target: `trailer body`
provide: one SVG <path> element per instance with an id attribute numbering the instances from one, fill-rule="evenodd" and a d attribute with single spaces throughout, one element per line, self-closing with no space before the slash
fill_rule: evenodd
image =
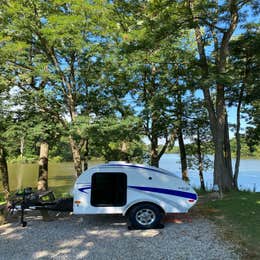
<path id="1" fill-rule="evenodd" d="M 191 186 L 172 173 L 163 169 L 143 165 L 117 162 L 110 162 L 110 163 L 98 165 L 86 171 L 80 175 L 75 184 L 74 189 L 74 197 L 73 210 L 74 214 L 119 214 L 126 215 L 131 208 L 135 205 L 145 203 L 149 203 L 158 206 L 164 214 L 171 213 L 185 213 L 197 202 L 197 195 Z"/>

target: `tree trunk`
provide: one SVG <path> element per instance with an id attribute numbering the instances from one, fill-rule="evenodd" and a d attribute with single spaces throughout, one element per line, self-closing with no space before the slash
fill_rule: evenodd
<path id="1" fill-rule="evenodd" d="M 121 150 L 123 153 L 127 153 L 127 145 L 126 141 L 123 141 L 121 146 Z"/>
<path id="2" fill-rule="evenodd" d="M 42 191 L 46 191 L 48 188 L 48 157 L 49 147 L 48 143 L 44 142 L 43 141 L 40 145 L 40 152 L 39 167 L 38 182 L 37 189 Z"/>
<path id="3" fill-rule="evenodd" d="M 182 179 L 185 181 L 189 181 L 188 174 L 187 159 L 185 146 L 183 138 L 182 129 L 179 129 L 178 132 L 178 137 L 179 147 L 181 163 L 182 173 Z"/>
<path id="4" fill-rule="evenodd" d="M 177 116 L 179 123 L 178 129 L 177 130 L 177 134 L 179 146 L 180 155 L 182 172 L 182 179 L 185 181 L 189 181 L 188 174 L 187 159 L 185 146 L 183 138 L 183 113 L 184 115 L 183 109 L 182 98 L 182 94 L 181 90 L 178 91 L 177 100 L 178 101 L 176 104 L 178 112 Z"/>
<path id="5" fill-rule="evenodd" d="M 49 146 L 47 142 L 41 142 L 40 147 L 40 151 L 39 168 L 38 179 L 37 190 L 40 191 L 44 191 L 48 190 L 48 160 Z M 43 210 L 43 208 L 40 212 L 42 216 L 43 220 L 47 221 L 50 220 L 50 217 L 47 210 Z"/>
<path id="6" fill-rule="evenodd" d="M 244 91 L 244 87 L 242 87 L 239 94 L 239 98 L 238 102 L 236 118 L 237 119 L 236 132 L 235 136 L 236 140 L 236 159 L 234 173 L 233 180 L 233 184 L 235 188 L 235 189 L 239 190 L 238 183 L 238 179 L 240 163 L 241 152 L 241 148 L 240 131 L 240 116 L 242 101 Z"/>
<path id="7" fill-rule="evenodd" d="M 203 163 L 202 158 L 201 145 L 200 134 L 198 129 L 197 134 L 197 150 L 199 166 L 199 173 L 201 188 L 204 192 L 206 190 L 205 185 L 203 173 Z"/>
<path id="8" fill-rule="evenodd" d="M 216 136 L 213 139 L 215 148 L 214 171 L 214 185 L 218 185 L 220 192 L 225 190 L 227 191 L 233 189 L 232 176 L 232 169 L 230 152 L 229 141 L 228 129 L 227 124 L 227 118 L 225 106 L 224 90 L 224 86 L 220 84 L 217 85 L 216 108 L 216 122 L 215 131 L 212 133 Z"/>
<path id="9" fill-rule="evenodd" d="M 225 114 L 225 127 L 224 144 L 224 154 L 226 169 L 227 167 L 227 172 L 225 176 L 224 175 L 225 181 L 226 184 L 227 182 L 229 186 L 232 190 L 233 186 L 233 179 L 232 162 L 232 158 L 230 144 L 229 131 L 228 122 L 227 111 Z"/>
<path id="10" fill-rule="evenodd" d="M 122 160 L 129 163 L 130 161 L 130 157 L 128 153 L 128 146 L 126 141 L 122 141 L 121 150 L 120 148 L 121 154 L 121 160 Z"/>
<path id="11" fill-rule="evenodd" d="M 88 164 L 89 152 L 89 142 L 88 137 L 85 141 L 85 147 L 84 156 L 83 161 L 84 159 L 84 170 L 85 172 L 88 168 Z"/>
<path id="12" fill-rule="evenodd" d="M 221 192 L 224 190 L 222 176 L 226 170 L 225 167 L 223 153 L 223 143 L 218 142 L 215 144 L 214 151 L 215 149 L 214 164 L 214 177 L 213 184 L 218 186 Z"/>
<path id="13" fill-rule="evenodd" d="M 151 121 L 152 119 L 151 126 L 151 139 L 150 137 L 151 143 L 151 157 L 150 162 L 151 160 L 151 166 L 159 167 L 159 160 L 158 145 L 158 134 L 157 117 L 155 110 L 152 114 Z"/>
<path id="14" fill-rule="evenodd" d="M 5 224 L 7 223 L 8 209 L 6 205 L 0 205 L 0 226 Z"/>
<path id="15" fill-rule="evenodd" d="M 23 159 L 24 151 L 24 141 L 25 143 L 24 137 L 21 137 L 20 144 L 20 155 L 21 159 Z"/>
<path id="16" fill-rule="evenodd" d="M 77 177 L 81 175 L 82 171 L 82 167 L 80 154 L 80 150 L 77 145 L 75 140 L 74 140 L 72 136 L 69 136 L 70 144 L 72 152 L 73 157 L 74 167 L 76 171 Z"/>
<path id="17" fill-rule="evenodd" d="M 9 185 L 8 170 L 6 158 L 6 153 L 3 147 L 1 145 L 0 148 L 0 172 L 2 180 L 2 184 L 4 193 L 5 200 L 7 201 L 9 197 L 10 190 Z"/>
<path id="18" fill-rule="evenodd" d="M 152 135 L 151 144 L 151 166 L 159 167 L 159 163 L 158 150 L 158 141 L 157 137 L 153 136 Z"/>
<path id="19" fill-rule="evenodd" d="M 215 143 L 215 148 L 214 167 L 214 185 L 218 185 L 220 191 L 228 191 L 232 189 L 233 187 L 232 180 L 232 176 L 230 176 L 230 172 L 228 168 L 226 166 L 226 161 L 224 156 L 223 149 L 224 142 L 221 140 L 219 140 L 219 141 Z M 217 137 L 221 139 L 220 134 L 217 134 Z"/>
<path id="20" fill-rule="evenodd" d="M 9 186 L 8 171 L 7 163 L 6 158 L 6 154 L 4 149 L 1 145 L 0 148 L 0 172 L 4 194 L 5 202 L 6 200 L 7 204 L 8 205 L 10 190 Z M 7 215 L 8 211 L 7 210 L 7 206 L 2 206 L 1 208 L 0 206 L 0 225 L 5 224 L 6 222 Z"/>
<path id="21" fill-rule="evenodd" d="M 224 181 L 224 177 L 223 176 L 227 174 L 227 170 L 224 157 L 224 147 L 225 125 L 225 115 L 224 94 L 224 88 L 221 84 L 217 86 L 216 108 L 216 126 L 214 141 L 215 154 L 214 165 L 214 185 L 218 185 L 220 192 L 221 192 L 226 189 L 226 185 Z"/>
<path id="22" fill-rule="evenodd" d="M 158 132 L 156 123 L 157 119 L 156 116 L 153 116 L 152 127 L 152 132 L 150 138 L 149 136 L 151 143 L 151 154 L 150 161 L 152 166 L 159 167 L 159 163 L 160 159 L 165 152 L 172 138 L 169 139 L 167 135 L 165 138 L 166 139 L 164 144 L 160 151 L 158 151 Z"/>

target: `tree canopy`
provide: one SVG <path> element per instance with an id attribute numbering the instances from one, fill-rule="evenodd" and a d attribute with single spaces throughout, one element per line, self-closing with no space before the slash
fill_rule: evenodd
<path id="1" fill-rule="evenodd" d="M 235 186 L 231 161 L 232 154 L 229 133 L 230 125 L 228 111 L 229 107 L 237 107 L 236 130 L 237 160 L 240 156 L 240 119 L 242 115 L 247 117 L 249 125 L 244 134 L 248 146 L 254 151 L 259 143 L 259 23 L 248 22 L 249 15 L 257 17 L 259 7 L 256 1 L 208 1 L 194 0 L 172 1 L 151 1 L 133 0 L 127 1 L 43 0 L 4 0 L 1 5 L 0 16 L 0 85 L 1 95 L 0 142 L 8 153 L 8 158 L 38 157 L 40 142 L 47 142 L 52 156 L 73 160 L 76 173 L 80 175 L 82 171 L 82 160 L 86 170 L 90 157 L 101 157 L 107 160 L 147 161 L 158 168 L 161 156 L 178 141 L 180 150 L 183 179 L 188 180 L 188 154 L 193 153 L 203 165 L 203 155 L 209 148 L 214 151 L 214 183 L 222 189 L 230 190 Z"/>

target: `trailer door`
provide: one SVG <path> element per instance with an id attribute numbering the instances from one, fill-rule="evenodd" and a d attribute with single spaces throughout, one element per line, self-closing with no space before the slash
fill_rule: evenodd
<path id="1" fill-rule="evenodd" d="M 117 172 L 97 172 L 92 175 L 91 196 L 91 205 L 95 207 L 120 207 L 125 205 L 127 200 L 127 176 L 125 173 Z"/>

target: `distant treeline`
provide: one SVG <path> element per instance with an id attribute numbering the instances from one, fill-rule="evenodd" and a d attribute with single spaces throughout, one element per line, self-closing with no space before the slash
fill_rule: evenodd
<path id="1" fill-rule="evenodd" d="M 260 145 L 257 145 L 253 147 L 248 146 L 248 145 L 246 142 L 245 138 L 242 138 L 241 141 L 241 158 L 247 158 L 260 159 Z M 235 158 L 236 154 L 236 142 L 235 138 L 234 138 L 230 140 L 231 150 L 232 157 Z M 174 146 L 170 148 L 169 148 L 166 153 L 179 153 L 179 148 L 178 146 Z M 214 154 L 214 150 L 210 148 L 208 154 L 212 155 Z M 194 146 L 194 144 L 188 144 L 185 146 Z M 208 145 L 211 146 L 212 146 L 212 144 Z"/>
<path id="2" fill-rule="evenodd" d="M 51 147 L 49 151 L 49 162 L 65 162 L 74 161 L 70 150 L 70 143 L 61 140 Z M 28 163 L 37 162 L 39 158 L 39 150 L 40 148 L 32 144 L 27 146 L 22 157 L 20 153 L 19 155 L 19 150 L 10 152 L 13 156 L 8 156 L 8 162 L 11 163 L 21 162 L 22 163 Z M 260 159 L 260 144 L 253 147 L 248 146 L 244 137 L 241 140 L 241 158 L 251 158 Z M 134 152 L 140 156 L 134 160 L 136 161 L 143 162 L 149 159 L 149 145 L 148 145 L 141 142 L 137 145 L 132 146 L 130 153 Z M 97 149 L 93 149 L 89 155 L 89 159 L 93 160 L 98 159 L 106 160 L 103 154 L 97 152 Z M 187 155 L 195 155 L 191 152 L 194 151 L 195 143 L 188 143 L 184 146 L 186 147 Z M 236 142 L 235 138 L 230 140 L 231 150 L 232 157 L 235 158 L 236 152 Z M 180 150 L 179 146 L 173 146 L 168 148 L 166 152 L 168 154 L 172 153 L 179 154 Z M 212 149 L 213 144 L 209 142 L 208 145 L 207 154 L 212 155 L 214 154 L 214 149 Z M 111 156 L 115 156 L 116 151 L 109 151 L 113 153 Z M 139 146 L 139 153 L 135 151 Z"/>

